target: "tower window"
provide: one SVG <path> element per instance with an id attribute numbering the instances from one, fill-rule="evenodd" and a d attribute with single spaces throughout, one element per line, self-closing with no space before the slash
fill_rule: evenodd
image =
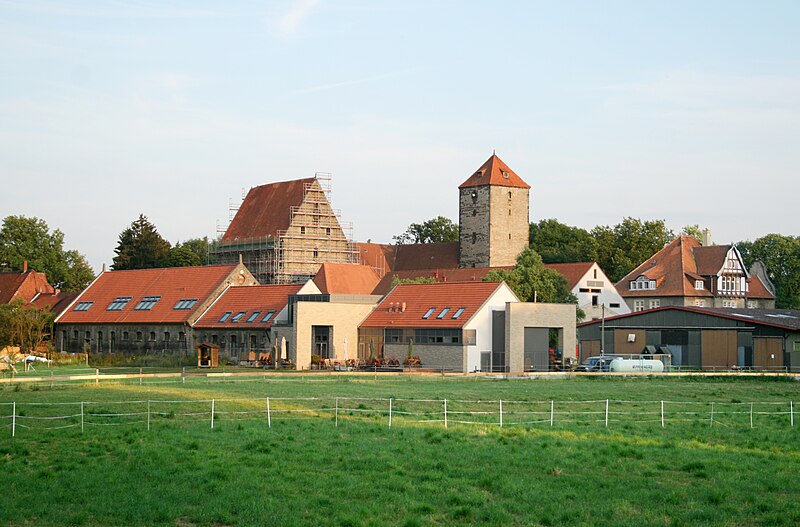
<path id="1" fill-rule="evenodd" d="M 512 235 L 510 232 L 508 235 L 508 239 L 510 240 L 512 239 Z"/>
<path id="2" fill-rule="evenodd" d="M 508 194 L 508 200 L 512 200 L 512 191 L 509 191 Z"/>
<path id="3" fill-rule="evenodd" d="M 472 242 L 473 244 L 476 243 L 477 239 L 477 235 L 476 233 L 472 233 Z"/>
<path id="4" fill-rule="evenodd" d="M 473 190 L 471 193 L 471 197 L 474 203 L 475 202 L 477 201 L 477 192 Z"/>
<path id="5" fill-rule="evenodd" d="M 510 217 L 512 214 L 512 209 L 510 209 L 508 211 Z"/>

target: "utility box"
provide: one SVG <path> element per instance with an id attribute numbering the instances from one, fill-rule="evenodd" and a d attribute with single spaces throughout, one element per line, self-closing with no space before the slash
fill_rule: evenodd
<path id="1" fill-rule="evenodd" d="M 198 358 L 198 368 L 214 368 L 218 367 L 218 361 L 219 347 L 213 344 L 202 342 L 197 346 Z"/>

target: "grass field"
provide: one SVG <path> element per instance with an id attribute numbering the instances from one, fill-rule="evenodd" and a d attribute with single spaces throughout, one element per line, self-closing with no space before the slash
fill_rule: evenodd
<path id="1" fill-rule="evenodd" d="M 800 401 L 800 383 L 782 379 L 627 379 L 507 380 L 415 378 L 354 379 L 317 377 L 301 379 L 243 379 L 225 382 L 189 381 L 122 384 L 5 387 L 0 390 L 0 404 L 15 401 L 22 424 L 12 439 L 9 419 L 0 419 L 0 485 L 6 497 L 0 510 L 1 525 L 404 525 L 800 525 L 800 444 L 797 428 L 790 427 L 789 401 Z M 83 433 L 75 418 L 52 421 L 31 419 L 74 412 L 77 404 L 35 405 L 30 403 L 77 403 L 90 400 Z M 447 398 L 452 417 L 446 429 L 442 420 L 441 401 Z M 499 427 L 498 401 L 506 400 L 506 427 Z M 274 404 L 270 428 L 262 405 L 268 396 Z M 661 399 L 670 403 L 663 429 L 658 413 Z M 151 400 L 152 417 L 149 431 L 141 410 Z M 387 400 L 395 404 L 394 426 L 388 427 Z M 551 427 L 547 418 L 550 400 L 555 401 L 556 419 Z M 718 410 L 713 425 L 705 415 L 712 400 Z M 613 402 L 607 428 L 604 410 L 606 398 Z M 213 431 L 208 400 L 216 402 Z M 514 415 L 514 403 L 531 412 Z M 44 430 L 64 422 L 72 428 Z M 459 419 L 486 423 L 458 425 Z M 538 422 L 508 426 L 513 420 Z M 411 414 L 431 420 L 420 424 Z M 750 402 L 755 408 L 751 429 Z"/>

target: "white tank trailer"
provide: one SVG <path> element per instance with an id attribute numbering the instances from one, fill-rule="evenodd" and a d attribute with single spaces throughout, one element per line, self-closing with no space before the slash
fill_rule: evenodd
<path id="1" fill-rule="evenodd" d="M 662 373 L 664 370 L 664 366 L 663 361 L 651 359 L 629 359 L 617 358 L 612 361 L 609 366 L 609 372 L 625 372 L 629 373 L 633 372 L 640 373 Z"/>

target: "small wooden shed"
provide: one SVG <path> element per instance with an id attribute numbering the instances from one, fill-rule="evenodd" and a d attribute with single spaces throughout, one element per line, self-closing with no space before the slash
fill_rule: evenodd
<path id="1" fill-rule="evenodd" d="M 218 367 L 219 346 L 205 342 L 201 342 L 197 347 L 198 357 L 198 368 L 214 368 Z"/>

